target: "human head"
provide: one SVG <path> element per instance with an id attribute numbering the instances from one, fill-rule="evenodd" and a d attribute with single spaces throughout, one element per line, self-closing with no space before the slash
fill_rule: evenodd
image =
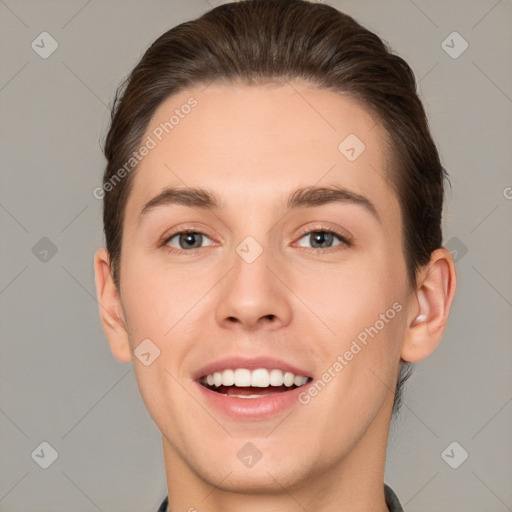
<path id="1" fill-rule="evenodd" d="M 454 293 L 454 268 L 450 253 L 441 246 L 440 219 L 443 191 L 443 171 L 409 67 L 388 51 L 378 38 L 347 17 L 328 7 L 295 0 L 256 0 L 225 5 L 164 34 L 152 44 L 117 95 L 105 148 L 108 163 L 104 181 L 104 214 L 107 249 L 96 252 L 96 280 L 103 324 L 114 355 L 121 361 L 133 361 L 139 389 L 150 414 L 161 431 L 169 486 L 214 485 L 218 474 L 234 474 L 221 488 L 228 495 L 278 492 L 280 486 L 300 489 L 303 484 L 351 473 L 354 479 L 365 470 L 365 461 L 372 460 L 371 478 L 376 482 L 383 468 L 385 443 L 392 409 L 397 406 L 404 373 L 399 376 L 399 361 L 415 362 L 427 356 L 440 340 Z M 225 368 L 286 368 L 309 379 L 296 390 L 262 389 L 240 383 L 209 390 L 202 379 Z M 309 220 L 323 232 L 328 218 L 345 237 L 339 247 L 314 252 L 291 245 Z M 217 246 L 184 251 L 170 248 L 180 219 L 183 230 L 212 239 Z M 325 184 L 343 189 L 343 204 L 335 208 L 319 195 L 303 193 L 309 187 Z M 241 467 L 239 454 L 249 439 L 265 456 L 254 471 Z M 240 412 L 288 403 L 266 418 L 240 418 Z M 270 392 L 270 397 L 250 402 L 243 393 Z M 374 343 L 354 346 L 350 339 L 363 341 L 365 334 L 375 336 Z M 359 154 L 343 152 L 343 145 L 350 137 Z M 344 486 L 366 492 L 362 484 L 345 480 Z M 288 402 L 301 390 L 305 394 L 300 404 Z M 229 404 L 237 411 L 234 419 L 222 408 Z M 243 258 L 242 250 L 256 253 L 252 262 Z M 146 366 L 140 355 L 159 357 Z M 286 421 L 287 406 L 296 414 Z M 267 475 L 278 468 L 275 481 Z M 307 437 L 295 425 L 302 424 Z"/>
<path id="2" fill-rule="evenodd" d="M 415 287 L 417 270 L 427 263 L 432 252 L 442 245 L 441 216 L 442 212 L 444 171 L 429 130 L 425 113 L 417 94 L 413 72 L 404 60 L 393 54 L 381 39 L 347 15 L 327 5 L 310 3 L 302 0 L 260 0 L 221 5 L 193 21 L 174 27 L 155 41 L 118 91 L 112 110 L 112 121 L 105 145 L 105 155 L 108 161 L 104 177 L 104 229 L 115 282 L 119 289 L 124 212 L 137 166 L 128 169 L 120 180 L 119 172 L 139 146 L 152 115 L 165 99 L 191 85 L 240 81 L 252 84 L 301 78 L 321 88 L 347 93 L 372 113 L 385 128 L 389 139 L 389 182 L 394 188 L 400 203 L 403 222 L 403 247 L 411 289 Z M 393 410 L 398 413 L 404 384 L 413 368 L 403 361 L 397 385 Z"/>

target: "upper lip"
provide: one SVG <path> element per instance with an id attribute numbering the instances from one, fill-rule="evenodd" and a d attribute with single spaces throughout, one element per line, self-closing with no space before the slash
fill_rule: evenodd
<path id="1" fill-rule="evenodd" d="M 253 370 L 261 368 L 272 369 L 279 369 L 283 371 L 291 372 L 297 375 L 309 377 L 311 376 L 310 372 L 299 367 L 291 364 L 281 359 L 269 356 L 262 356 L 247 358 L 236 356 L 230 356 L 210 363 L 202 367 L 192 375 L 195 381 L 216 371 L 222 371 L 226 369 L 232 369 L 243 368 Z"/>

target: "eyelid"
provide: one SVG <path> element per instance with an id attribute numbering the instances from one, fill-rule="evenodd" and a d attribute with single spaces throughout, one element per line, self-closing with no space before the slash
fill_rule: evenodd
<path id="1" fill-rule="evenodd" d="M 168 244 L 171 239 L 178 235 L 186 233 L 190 233 L 199 234 L 203 235 L 207 237 L 211 240 L 215 242 L 214 238 L 207 233 L 204 229 L 197 227 L 193 226 L 179 227 L 179 226 L 163 235 L 158 244 L 160 246 L 164 246 Z M 180 251 L 180 249 L 171 248 L 177 251 Z M 190 250 L 188 251 L 182 251 L 185 252 L 191 252 Z"/>
<path id="2" fill-rule="evenodd" d="M 301 238 L 305 235 L 310 234 L 316 232 L 328 232 L 333 234 L 340 238 L 342 242 L 349 246 L 353 246 L 353 238 L 350 233 L 343 229 L 331 226 L 326 225 L 321 223 L 318 223 L 314 225 L 309 225 L 301 228 L 299 233 Z M 316 250 L 322 250 L 320 249 L 313 249 Z"/>

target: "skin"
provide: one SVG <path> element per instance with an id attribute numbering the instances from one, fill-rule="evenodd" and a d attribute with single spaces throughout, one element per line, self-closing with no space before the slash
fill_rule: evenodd
<path id="1" fill-rule="evenodd" d="M 121 260 L 121 291 L 112 282 L 107 250 L 101 247 L 94 257 L 101 321 L 115 358 L 133 363 L 140 393 L 162 436 L 171 511 L 234 511 L 386 511 L 383 488 L 386 447 L 400 358 L 414 363 L 430 355 L 442 338 L 456 287 L 455 267 L 449 250 L 437 249 L 419 273 L 416 288 L 408 283 L 402 244 L 402 221 L 397 198 L 388 181 L 386 133 L 367 110 L 348 97 L 296 81 L 287 84 L 250 86 L 213 84 L 181 91 L 161 104 L 147 129 L 147 135 L 193 95 L 199 104 L 140 162 L 126 207 Z M 196 390 L 191 375 L 205 364 L 228 355 L 273 355 L 306 370 L 318 380 L 365 328 L 371 326 L 397 301 L 403 308 L 307 405 L 297 403 L 283 413 L 263 420 L 245 421 L 229 418 L 209 406 Z M 359 204 L 335 203 L 288 211 L 285 203 L 289 193 L 300 186 L 338 185 L 368 198 L 378 211 L 380 221 Z M 144 204 L 168 186 L 209 188 L 223 198 L 220 210 L 200 210 L 177 204 L 156 207 L 138 219 Z M 193 250 L 177 236 L 167 245 L 159 246 L 160 239 L 189 226 L 204 234 Z M 367 147 L 352 163 L 337 148 L 351 132 Z M 147 337 L 160 349 L 160 356 L 147 367 L 132 352 Z M 255 239 L 264 252 L 250 265 L 235 250 L 248 235 Z M 352 238 L 350 247 L 335 237 L 321 249 L 313 233 L 336 228 Z M 236 456 L 246 442 L 253 442 L 263 457 L 249 469 Z"/>

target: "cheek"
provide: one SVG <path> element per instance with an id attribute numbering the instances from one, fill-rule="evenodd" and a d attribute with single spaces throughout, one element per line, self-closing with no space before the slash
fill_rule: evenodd
<path id="1" fill-rule="evenodd" d="M 332 263 L 322 272 L 308 270 L 297 280 L 295 289 L 313 313 L 320 319 L 324 319 L 327 326 L 339 336 L 350 336 L 379 319 L 380 314 L 392 307 L 393 303 L 403 297 L 405 286 L 404 268 L 396 262 L 398 255 L 387 255 L 381 250 L 361 253 L 338 265 Z"/>
<path id="2" fill-rule="evenodd" d="M 338 270 L 311 274 L 297 282 L 297 293 L 308 307 L 307 315 L 299 321 L 306 332 L 311 332 L 314 325 L 318 326 L 313 353 L 323 368 L 343 377 L 336 380 L 333 390 L 339 385 L 345 394 L 347 386 L 359 390 L 356 395 L 365 394 L 365 379 L 371 378 L 370 368 L 389 385 L 393 385 L 394 369 L 399 359 L 399 351 L 403 333 L 406 286 L 404 268 L 397 253 L 385 252 L 381 249 L 374 252 L 369 252 L 341 265 Z"/>
<path id="3" fill-rule="evenodd" d="M 201 295 L 199 287 L 200 282 L 196 279 L 190 279 L 190 275 L 184 276 L 180 270 L 175 268 L 171 270 L 163 266 L 155 264 L 154 260 L 146 255 L 132 252 L 123 263 L 121 276 L 123 303 L 128 321 L 130 325 L 130 331 L 134 338 L 142 336 L 149 337 L 153 336 L 157 339 L 162 339 L 179 319 L 184 316 L 186 312 Z"/>

